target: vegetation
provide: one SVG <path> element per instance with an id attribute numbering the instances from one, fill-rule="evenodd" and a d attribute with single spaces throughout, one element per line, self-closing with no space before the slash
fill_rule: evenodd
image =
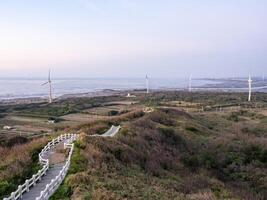
<path id="1" fill-rule="evenodd" d="M 70 170 L 69 175 L 54 197 L 64 196 L 68 199 L 193 199 L 263 199 L 267 198 L 266 189 L 267 151 L 265 139 L 250 135 L 240 131 L 239 136 L 233 128 L 238 122 L 230 116 L 235 115 L 241 119 L 244 115 L 254 117 L 253 113 L 244 112 L 216 114 L 212 113 L 202 114 L 195 113 L 191 115 L 174 109 L 159 109 L 152 113 L 138 118 L 133 121 L 125 123 L 122 130 L 116 138 L 91 138 L 85 133 L 77 144 L 76 149 L 86 165 L 74 171 Z M 79 161 L 74 157 L 71 166 L 79 166 Z"/>
<path id="2" fill-rule="evenodd" d="M 40 167 L 38 164 L 38 155 L 42 148 L 48 140 L 45 137 L 40 139 L 36 139 L 32 141 L 22 144 L 17 143 L 16 146 L 13 142 L 11 147 L 0 147 L 0 157 L 5 159 L 0 159 L 0 198 L 2 199 L 5 195 L 9 195 L 12 192 L 16 190 L 18 185 L 24 183 L 26 179 L 30 177 L 40 169 Z"/>
<path id="3" fill-rule="evenodd" d="M 153 199 L 183 199 L 187 200 L 198 199 L 233 199 L 262 200 L 267 198 L 267 129 L 266 94 L 257 93 L 255 97 L 257 101 L 250 103 L 246 103 L 247 94 L 241 93 L 217 93 L 197 92 L 193 93 L 181 92 L 157 92 L 148 95 L 137 93 L 138 106 L 124 108 L 127 112 L 111 109 L 105 116 L 93 121 L 83 121 L 78 125 L 69 126 L 69 129 L 80 134 L 79 140 L 75 142 L 75 147 L 67 177 L 51 199 Z M 5 158 L 0 165 L 0 188 L 4 191 L 0 194 L 9 193 L 20 181 L 16 177 L 26 178 L 27 170 L 22 171 L 14 170 L 19 173 L 13 175 L 6 166 L 16 163 L 18 169 L 30 169 L 34 164 L 34 154 L 46 139 L 14 138 L 0 148 L 0 157 L 3 150 L 10 153 L 2 153 Z M 61 121 L 62 115 L 73 113 L 87 113 L 90 108 L 101 108 L 106 102 L 127 101 L 124 97 L 114 96 L 112 97 L 80 98 L 65 100 L 53 103 L 50 108 L 47 104 L 27 105 L 22 109 L 12 108 L 12 112 L 19 114 L 40 115 Z M 123 129 L 113 138 L 89 137 L 94 134 L 102 134 L 112 125 L 121 125 Z M 24 154 L 14 153 L 16 148 L 23 148 Z M 150 112 L 144 113 L 142 108 L 153 108 Z M 3 115 L 7 112 L 3 106 Z"/>

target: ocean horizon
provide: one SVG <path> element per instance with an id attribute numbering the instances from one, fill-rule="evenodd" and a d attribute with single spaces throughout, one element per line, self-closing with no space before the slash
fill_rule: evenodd
<path id="1" fill-rule="evenodd" d="M 53 96 L 57 97 L 68 94 L 74 94 L 94 92 L 101 91 L 108 89 L 113 90 L 126 90 L 141 89 L 145 89 L 146 87 L 145 79 L 141 78 L 78 78 L 56 78 L 52 80 L 52 86 Z M 43 97 L 47 96 L 48 90 L 48 85 L 41 85 L 48 80 L 41 78 L 0 78 L 0 99 L 30 98 L 33 97 Z M 149 87 L 152 89 L 184 89 L 188 87 L 188 79 L 162 78 L 149 78 Z M 198 87 L 209 83 L 214 82 L 207 80 L 192 80 L 192 86 Z"/>
<path id="2" fill-rule="evenodd" d="M 64 95 L 78 94 L 85 93 L 96 92 L 110 89 L 111 90 L 123 90 L 146 89 L 146 82 L 144 78 L 53 78 L 52 81 L 52 91 L 54 97 L 58 97 Z M 43 78 L 0 78 L 0 100 L 22 98 L 45 97 L 48 95 L 48 85 L 41 85 L 48 81 Z M 243 92 L 247 86 L 247 81 L 242 78 L 236 81 L 235 85 L 228 78 L 220 79 L 214 79 L 196 78 L 192 80 L 192 87 L 195 88 L 205 87 L 208 88 L 208 86 L 215 87 L 229 87 L 233 89 L 237 89 L 243 86 Z M 189 83 L 188 79 L 184 78 L 149 78 L 149 87 L 154 90 L 159 89 L 177 89 L 182 90 L 188 88 Z M 259 82 L 261 86 L 263 84 L 258 81 L 254 81 L 256 86 Z M 266 93 L 266 88 L 262 91 Z"/>

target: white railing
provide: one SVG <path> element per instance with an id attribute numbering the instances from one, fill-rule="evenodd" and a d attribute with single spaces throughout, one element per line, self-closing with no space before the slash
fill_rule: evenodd
<path id="1" fill-rule="evenodd" d="M 38 181 L 41 180 L 42 176 L 44 176 L 49 168 L 49 161 L 45 154 L 52 148 L 57 144 L 64 140 L 68 141 L 64 144 L 64 148 L 69 147 L 71 148 L 67 161 L 63 169 L 67 169 L 66 168 L 65 166 L 69 166 L 70 162 L 70 157 L 73 151 L 73 144 L 69 144 L 72 143 L 75 139 L 76 141 L 76 134 L 64 134 L 60 136 L 54 139 L 45 146 L 39 154 L 39 163 L 42 164 L 42 169 L 39 170 L 38 173 L 34 174 L 31 179 L 27 179 L 23 185 L 19 185 L 17 190 L 16 191 L 11 193 L 12 194 L 8 197 L 3 199 L 4 200 L 16 200 L 22 197 L 22 194 L 29 191 L 32 186 L 35 186 Z M 43 198 L 38 198 L 41 199 Z"/>
<path id="2" fill-rule="evenodd" d="M 52 179 L 50 183 L 46 185 L 46 186 L 45 190 L 41 191 L 40 196 L 35 199 L 38 200 L 47 200 L 56 190 L 64 179 L 66 175 L 70 165 L 71 157 L 73 152 L 74 146 L 73 141 L 76 140 L 76 134 L 72 134 L 72 135 L 64 144 L 64 148 L 70 148 L 69 154 L 65 164 L 60 172 L 55 178 L 56 179 Z"/>

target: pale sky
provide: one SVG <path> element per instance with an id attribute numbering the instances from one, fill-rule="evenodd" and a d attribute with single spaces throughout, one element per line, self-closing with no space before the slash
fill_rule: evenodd
<path id="1" fill-rule="evenodd" d="M 44 77 L 50 67 L 55 77 L 143 77 L 148 74 L 152 77 L 185 77 L 192 73 L 194 77 L 246 76 L 250 73 L 255 76 L 267 75 L 267 0 L 262 0 L 0 0 L 0 77 Z"/>

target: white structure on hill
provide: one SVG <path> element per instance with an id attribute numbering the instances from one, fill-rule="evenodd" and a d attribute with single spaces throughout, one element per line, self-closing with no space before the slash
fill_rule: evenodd
<path id="1" fill-rule="evenodd" d="M 129 92 L 126 97 L 128 98 L 132 98 L 137 97 L 135 95 L 131 95 Z"/>
<path id="2" fill-rule="evenodd" d="M 250 75 L 249 74 L 248 85 L 249 92 L 248 96 L 248 100 L 250 103 L 251 99 L 252 87 L 252 80 Z"/>

